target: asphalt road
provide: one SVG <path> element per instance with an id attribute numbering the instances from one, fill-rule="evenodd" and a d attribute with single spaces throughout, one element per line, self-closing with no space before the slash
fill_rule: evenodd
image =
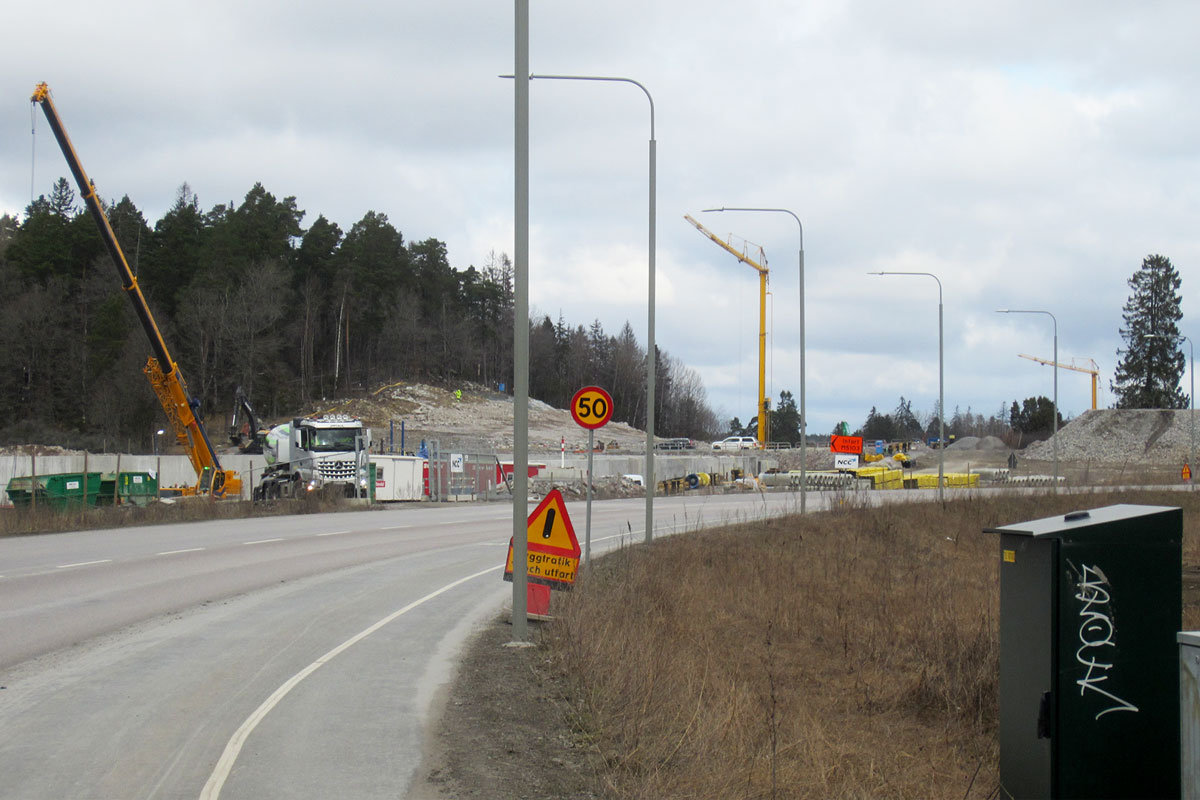
<path id="1" fill-rule="evenodd" d="M 0 798 L 403 798 L 417 776 L 427 724 L 463 644 L 475 626 L 511 598 L 511 586 L 500 579 L 513 517 L 507 504 L 419 505 L 387 510 L 68 533 L 0 540 Z M 656 536 L 796 509 L 795 494 L 750 494 L 656 499 Z M 595 502 L 592 527 L 593 553 L 643 538 L 644 500 Z M 569 503 L 568 510 L 583 545 L 584 503 Z"/>

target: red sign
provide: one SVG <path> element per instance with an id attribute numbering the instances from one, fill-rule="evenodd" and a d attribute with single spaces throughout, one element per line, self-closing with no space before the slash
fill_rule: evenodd
<path id="1" fill-rule="evenodd" d="M 556 489 L 550 492 L 528 517 L 527 534 L 527 579 L 529 583 L 545 585 L 555 588 L 568 588 L 574 582 L 578 567 L 581 550 L 572 524 L 567 514 L 565 503 L 560 491 Z M 504 579 L 511 582 L 513 567 L 513 548 L 511 539 L 506 560 Z"/>
<path id="2" fill-rule="evenodd" d="M 613 400 L 607 391 L 597 386 L 588 386 L 577 391 L 572 399 L 570 409 L 574 419 L 582 428 L 595 429 L 605 426 L 611 417 L 613 409 Z"/>
<path id="3" fill-rule="evenodd" d="M 863 451 L 863 437 L 832 435 L 830 445 L 832 453 L 859 454 Z"/>

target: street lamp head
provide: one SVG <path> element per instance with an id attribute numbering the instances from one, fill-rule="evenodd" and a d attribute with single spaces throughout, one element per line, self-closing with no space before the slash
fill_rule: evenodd
<path id="1" fill-rule="evenodd" d="M 997 308 L 996 313 L 1011 313 L 1011 309 L 998 309 Z"/>
<path id="2" fill-rule="evenodd" d="M 723 207 L 719 208 L 715 208 L 703 209 L 701 213 L 722 212 L 727 210 Z"/>

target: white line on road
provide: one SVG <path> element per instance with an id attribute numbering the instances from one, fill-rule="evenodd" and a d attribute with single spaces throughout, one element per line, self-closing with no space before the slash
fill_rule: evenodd
<path id="1" fill-rule="evenodd" d="M 244 545 L 251 545 L 281 541 L 284 539 L 281 537 L 279 538 L 272 538 L 268 539 L 243 542 Z"/>
<path id="2" fill-rule="evenodd" d="M 344 530 L 340 531 L 328 532 L 316 534 L 316 536 L 320 537 L 327 536 L 341 535 L 346 534 L 352 532 L 349 530 Z"/>
<path id="3" fill-rule="evenodd" d="M 56 569 L 63 569 L 93 565 L 112 562 L 112 559 L 103 559 L 94 561 L 74 563 L 65 565 L 58 565 Z"/>
<path id="4" fill-rule="evenodd" d="M 201 551 L 206 548 L 200 547 L 195 547 L 197 548 L 180 549 L 178 550 L 166 551 L 155 554 L 161 556 L 185 553 Z"/>
<path id="5" fill-rule="evenodd" d="M 394 620 L 434 598 L 470 580 L 501 569 L 501 564 L 454 581 L 399 609 L 328 652 L 292 677 L 272 693 L 240 726 L 229 741 L 200 795 L 200 800 L 217 800 L 240 752 L 250 734 L 265 717 L 293 688 L 323 665 L 354 645 Z"/>
<path id="6" fill-rule="evenodd" d="M 407 529 L 413 527 L 412 525 L 397 525 L 393 526 L 386 526 L 379 529 L 381 530 L 396 530 Z"/>

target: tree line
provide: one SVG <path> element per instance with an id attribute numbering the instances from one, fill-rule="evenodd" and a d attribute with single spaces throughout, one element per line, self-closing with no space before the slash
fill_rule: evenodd
<path id="1" fill-rule="evenodd" d="M 305 229 L 295 197 L 278 198 L 256 182 L 240 203 L 219 204 L 206 211 L 186 182 L 163 217 L 151 224 L 128 196 L 105 206 L 110 223 L 193 397 L 209 419 L 222 420 L 232 410 L 235 387 L 242 386 L 263 419 L 275 419 L 329 398 L 358 394 L 392 381 L 472 382 L 511 392 L 513 361 L 513 268 L 507 256 L 492 252 L 481 266 L 452 267 L 445 244 L 434 238 L 408 242 L 385 214 L 369 211 L 346 231 L 321 214 Z M 166 420 L 141 371 L 149 352 L 146 337 L 89 215 L 81 208 L 67 179 L 58 179 L 50 193 L 33 200 L 22 219 L 0 215 L 0 355 L 0 439 L 8 442 L 44 439 L 99 449 L 102 442 L 144 444 Z M 530 320 L 530 395 L 563 408 L 576 389 L 591 382 L 607 387 L 615 399 L 614 419 L 642 427 L 646 421 L 645 352 L 627 323 L 618 335 L 606 334 L 598 320 L 587 328 L 545 318 Z M 665 436 L 706 436 L 718 427 L 697 374 L 662 350 L 657 351 L 656 432 Z"/>

